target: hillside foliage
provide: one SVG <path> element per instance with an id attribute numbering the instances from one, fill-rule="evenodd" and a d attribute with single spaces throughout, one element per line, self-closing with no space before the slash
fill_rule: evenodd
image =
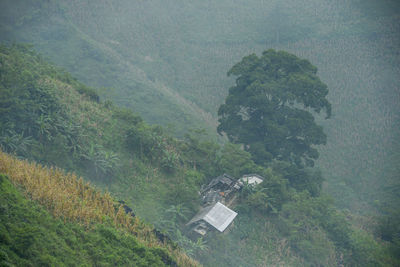
<path id="1" fill-rule="evenodd" d="M 149 227 L 125 214 L 119 205 L 115 208 L 110 196 L 125 200 L 139 217 L 151 222 L 183 248 L 185 252 L 207 266 L 226 265 L 261 266 L 267 262 L 283 265 L 296 265 L 299 261 L 305 266 L 334 266 L 340 264 L 359 266 L 388 266 L 397 260 L 391 253 L 390 241 L 377 240 L 367 232 L 353 229 L 351 215 L 336 210 L 330 199 L 321 192 L 321 174 L 311 169 L 298 169 L 283 161 L 277 161 L 267 167 L 256 164 L 250 154 L 237 145 L 228 143 L 223 146 L 214 142 L 202 130 L 193 130 L 181 139 L 172 138 L 161 126 L 149 125 L 131 111 L 117 107 L 110 101 L 102 101 L 97 97 L 96 90 L 83 85 L 69 74 L 47 63 L 30 48 L 24 45 L 2 46 L 0 51 L 1 67 L 0 106 L 1 110 L 0 129 L 2 150 L 18 157 L 37 161 L 40 165 L 18 160 L 2 153 L 1 172 L 6 174 L 27 190 L 27 195 L 44 206 L 57 218 L 61 218 L 66 223 L 75 222 L 95 230 L 98 223 L 137 235 L 138 239 L 151 246 L 158 244 Z M 224 172 L 238 177 L 247 173 L 257 173 L 265 177 L 265 181 L 257 187 L 242 191 L 234 208 L 241 215 L 227 234 L 212 233 L 204 239 L 190 239 L 185 226 L 188 218 L 198 211 L 200 202 L 197 193 L 201 185 Z M 66 174 L 59 169 L 49 169 L 43 166 L 53 166 L 74 172 L 95 184 L 99 191 L 93 189 L 73 174 Z M 179 253 L 175 260 L 183 266 L 192 260 Z M 107 189 L 111 195 L 99 193 Z"/>
<path id="2" fill-rule="evenodd" d="M 17 187 L 12 184 L 6 175 L 0 174 L 0 195 L 1 211 L 0 215 L 1 219 L 0 266 L 108 266 L 112 265 L 139 266 L 170 266 L 172 259 L 166 249 L 159 246 L 151 246 L 138 240 L 135 236 L 122 231 L 110 224 L 94 222 L 89 230 L 70 217 L 67 224 L 65 221 L 68 212 L 64 212 L 62 217 L 59 213 L 56 218 L 35 201 L 28 199 L 16 188 L 20 186 L 17 182 Z M 66 197 L 72 194 L 56 192 L 52 189 L 52 195 L 58 195 Z M 11 168 L 22 167 L 20 166 L 2 167 L 2 172 Z M 55 201 L 47 198 L 46 202 L 58 203 Z M 3 164 L 5 155 L 3 153 L 1 163 Z M 29 190 L 21 190 L 28 194 Z M 84 218 L 89 215 L 82 213 Z M 29 168 L 38 168 L 36 165 Z M 36 179 L 35 175 L 31 179 Z M 88 200 L 88 204 L 93 201 Z M 44 170 L 40 168 L 39 172 Z M 62 177 L 53 177 L 57 179 Z"/>
<path id="3" fill-rule="evenodd" d="M 156 253 L 156 258 L 151 260 L 135 263 L 136 253 L 145 258 L 147 253 L 141 254 L 133 249 L 132 262 L 142 266 L 160 266 L 164 263 L 169 264 L 174 262 L 168 252 L 176 257 L 180 266 L 196 266 L 195 262 L 179 251 L 173 243 L 168 244 L 160 242 L 155 236 L 152 228 L 125 211 L 123 206 L 112 198 L 109 193 L 102 193 L 93 188 L 90 184 L 83 182 L 82 178 L 78 179 L 74 174 L 64 174 L 60 169 L 49 169 L 42 166 L 17 159 L 0 151 L 0 172 L 6 174 L 15 185 L 22 188 L 27 198 L 42 205 L 49 212 L 53 215 L 54 219 L 47 214 L 46 218 L 52 222 L 57 220 L 59 225 L 62 220 L 67 225 L 79 225 L 80 227 L 75 226 L 75 230 L 85 231 L 85 229 L 90 231 L 94 229 L 102 233 L 111 235 L 113 243 L 120 242 L 121 247 L 125 242 L 131 243 L 127 248 L 137 244 L 139 251 L 154 248 L 150 253 Z M 129 264 L 129 256 L 124 263 L 122 250 L 116 259 L 112 259 L 112 252 L 104 252 L 109 254 L 103 259 L 106 263 L 107 258 L 114 261 L 119 260 L 120 264 Z M 3 199 L 5 205 L 16 204 L 10 199 Z M 102 244 L 106 246 L 111 246 L 110 240 L 104 240 Z M 39 220 L 40 216 L 32 212 L 33 220 Z M 5 183 L 8 178 L 1 176 Z M 41 247 L 40 242 L 46 242 L 42 240 L 36 245 Z M 26 258 L 26 262 L 35 263 Z M 73 248 L 75 254 L 78 248 Z M 24 209 L 28 209 L 26 203 Z M 126 237 L 124 241 L 120 238 Z M 22 219 L 18 217 L 14 220 Z"/>
<path id="4" fill-rule="evenodd" d="M 140 114 L 147 122 L 169 125 L 172 132 L 182 137 L 188 128 L 205 127 L 215 140 L 216 117 L 218 108 L 225 98 L 234 81 L 224 74 L 245 55 L 253 53 L 259 54 L 269 48 L 284 50 L 309 60 L 318 68 L 320 77 L 330 88 L 329 100 L 334 108 L 331 121 L 320 120 L 329 141 L 326 146 L 318 148 L 321 155 L 316 163 L 322 170 L 326 178 L 326 190 L 335 197 L 337 206 L 356 212 L 377 214 L 381 207 L 374 204 L 385 198 L 387 180 L 398 161 L 393 161 L 394 148 L 392 144 L 399 141 L 399 96 L 397 88 L 399 81 L 399 2 L 395 0 L 347 0 L 338 2 L 323 0 L 297 0 L 279 1 L 239 0 L 234 2 L 227 0 L 183 3 L 169 0 L 145 1 L 74 1 L 62 2 L 53 0 L 23 1 L 5 0 L 0 2 L 0 40 L 7 42 L 30 42 L 47 58 L 66 69 L 86 84 L 99 88 L 99 95 L 114 100 L 117 105 L 126 107 Z"/>

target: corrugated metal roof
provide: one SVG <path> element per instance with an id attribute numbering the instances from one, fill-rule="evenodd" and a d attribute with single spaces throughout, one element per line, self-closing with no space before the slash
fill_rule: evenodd
<path id="1" fill-rule="evenodd" d="M 256 174 L 253 174 L 249 175 L 245 175 L 239 180 L 244 183 L 245 182 L 249 184 L 249 185 L 253 184 L 256 185 L 262 183 L 264 178 Z"/>
<path id="2" fill-rule="evenodd" d="M 224 173 L 224 174 L 215 178 L 211 180 L 209 184 L 201 190 L 201 193 L 203 193 L 207 191 L 212 188 L 219 183 L 228 185 L 228 186 L 232 184 L 234 179 L 230 176 Z"/>
<path id="3" fill-rule="evenodd" d="M 200 220 L 204 220 L 205 221 L 221 232 L 223 232 L 231 223 L 237 215 L 238 214 L 221 203 L 219 202 L 218 202 L 202 209 L 188 224 L 189 225 Z"/>

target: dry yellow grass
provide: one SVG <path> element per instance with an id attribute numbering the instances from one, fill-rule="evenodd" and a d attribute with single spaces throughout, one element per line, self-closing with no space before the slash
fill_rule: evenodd
<path id="1" fill-rule="evenodd" d="M 179 266 L 201 266 L 195 261 L 178 249 L 174 249 L 170 246 L 165 244 L 161 244 L 152 232 L 152 228 L 141 222 L 137 217 L 133 217 L 126 213 L 121 205 L 117 206 L 117 212 L 115 207 L 116 203 L 112 198 L 108 192 L 102 193 L 93 188 L 89 183 L 85 182 L 72 173 L 66 173 L 57 168 L 48 168 L 36 163 L 31 163 L 25 160 L 21 160 L 0 151 L 0 173 L 6 174 L 14 184 L 23 188 L 27 197 L 40 203 L 56 217 L 62 218 L 66 221 L 78 222 L 88 228 L 93 224 L 106 222 L 111 223 L 116 227 L 135 235 L 138 239 L 149 247 L 160 246 L 166 247 L 175 257 Z"/>

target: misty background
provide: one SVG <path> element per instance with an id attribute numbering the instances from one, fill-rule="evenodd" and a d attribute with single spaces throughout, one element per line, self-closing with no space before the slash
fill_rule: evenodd
<path id="1" fill-rule="evenodd" d="M 244 56 L 271 48 L 288 51 L 308 60 L 318 68 L 318 75 L 329 87 L 328 99 L 332 104 L 332 119 L 317 118 L 328 137 L 327 145 L 319 148 L 320 154 L 317 164 L 325 177 L 324 190 L 334 197 L 336 207 L 360 215 L 360 224 L 368 228 L 369 218 L 383 212 L 388 199 L 395 205 L 399 200 L 400 146 L 400 4 L 394 0 L 345 0 L 339 1 L 317 0 L 270 0 L 211 0 L 93 1 L 26 1 L 4 0 L 0 2 L 0 41 L 31 43 L 45 58 L 66 69 L 82 82 L 100 89 L 99 94 L 104 99 L 109 99 L 138 113 L 149 123 L 165 125 L 176 137 L 182 137 L 189 129 L 204 128 L 213 139 L 223 141 L 216 133 L 218 107 L 222 104 L 234 80 L 226 75 L 227 71 Z"/>

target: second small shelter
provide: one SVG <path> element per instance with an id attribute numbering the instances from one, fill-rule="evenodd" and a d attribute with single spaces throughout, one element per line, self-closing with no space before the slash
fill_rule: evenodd
<path id="1" fill-rule="evenodd" d="M 262 176 L 255 174 L 248 174 L 250 175 L 245 175 L 241 178 L 239 183 L 242 185 L 245 183 L 249 184 L 250 185 L 256 185 L 262 183 L 264 179 Z"/>
<path id="2" fill-rule="evenodd" d="M 210 189 L 214 189 L 218 190 L 223 191 L 230 188 L 233 183 L 233 182 L 235 179 L 227 174 L 224 173 L 224 174 L 215 178 L 211 180 L 209 184 L 203 188 L 202 189 L 200 192 L 202 194 L 210 190 Z"/>

